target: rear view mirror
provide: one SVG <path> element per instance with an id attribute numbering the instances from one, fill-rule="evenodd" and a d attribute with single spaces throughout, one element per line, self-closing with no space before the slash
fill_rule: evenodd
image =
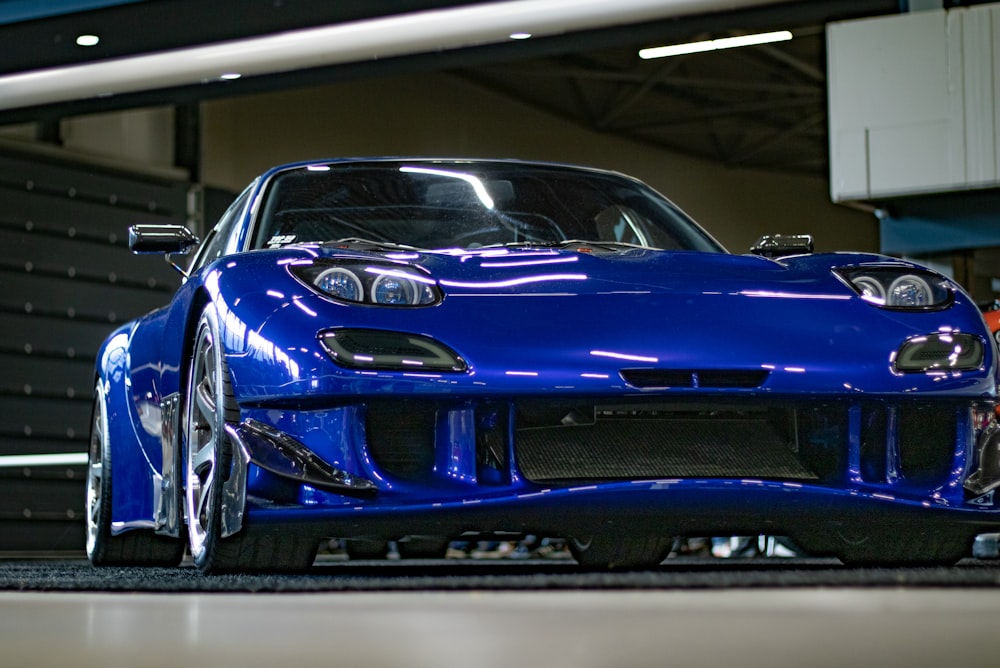
<path id="1" fill-rule="evenodd" d="M 129 230 L 129 248 L 134 253 L 186 254 L 200 241 L 187 227 L 180 225 L 164 225 L 144 224 L 131 226 Z"/>
<path id="2" fill-rule="evenodd" d="M 751 254 L 771 258 L 802 254 L 811 254 L 814 249 L 813 239 L 811 235 L 790 235 L 778 234 L 764 236 L 759 239 L 750 250 Z"/>

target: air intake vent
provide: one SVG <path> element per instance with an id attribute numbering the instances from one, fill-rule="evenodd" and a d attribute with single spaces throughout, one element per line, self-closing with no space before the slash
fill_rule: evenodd
<path id="1" fill-rule="evenodd" d="M 638 418 L 599 420 L 592 425 L 518 430 L 517 435 L 517 462 L 526 478 L 536 482 L 563 480 L 621 480 L 666 477 L 719 477 L 815 480 L 819 477 L 799 457 L 794 445 L 768 420 L 761 417 L 746 416 L 737 420 L 706 417 Z"/>
<path id="2" fill-rule="evenodd" d="M 419 479 L 429 474 L 433 467 L 436 410 L 434 406 L 418 402 L 397 401 L 393 402 L 372 402 L 368 405 L 365 422 L 367 447 L 376 465 L 392 475 L 405 479 Z"/>
<path id="3" fill-rule="evenodd" d="M 768 370 L 721 370 L 717 369 L 707 370 L 645 369 L 623 369 L 620 373 L 623 380 L 633 387 L 645 389 L 662 388 L 702 388 L 719 389 L 728 388 L 751 389 L 759 387 L 765 382 L 769 374 Z"/>

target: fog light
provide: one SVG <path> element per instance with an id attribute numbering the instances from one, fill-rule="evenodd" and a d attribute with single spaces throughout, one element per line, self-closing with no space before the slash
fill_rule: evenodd
<path id="1" fill-rule="evenodd" d="M 947 333 L 939 333 L 910 339 L 901 346 L 896 355 L 893 363 L 896 370 L 902 373 L 915 373 L 937 371 L 954 371 L 975 370 L 981 368 L 984 358 L 983 342 L 977 337 L 969 334 Z"/>
<path id="2" fill-rule="evenodd" d="M 320 340 L 327 352 L 335 361 L 343 366 L 353 369 L 464 372 L 468 368 L 466 362 L 455 352 L 443 344 L 425 336 L 382 330 L 344 328 L 324 331 L 320 335 Z"/>

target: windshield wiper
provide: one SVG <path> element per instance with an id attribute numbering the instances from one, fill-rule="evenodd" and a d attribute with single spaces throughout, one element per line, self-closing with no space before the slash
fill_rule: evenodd
<path id="1" fill-rule="evenodd" d="M 560 241 L 522 241 L 492 244 L 480 248 L 585 248 L 615 251 L 649 248 L 641 245 L 615 241 L 598 241 L 573 239 Z"/>
<path id="2" fill-rule="evenodd" d="M 509 242 L 489 244 L 477 247 L 477 249 L 484 248 L 554 248 L 559 247 L 565 242 L 557 241 L 516 241 Z"/>
<path id="3" fill-rule="evenodd" d="M 563 242 L 560 245 L 567 248 L 574 247 L 600 248 L 601 249 L 615 251 L 635 249 L 647 249 L 650 247 L 644 245 L 617 241 L 604 240 L 600 241 L 590 240 L 581 240 L 576 239 Z"/>
<path id="4" fill-rule="evenodd" d="M 336 247 L 345 247 L 354 250 L 399 250 L 416 251 L 421 250 L 414 246 L 385 241 L 378 241 L 360 237 L 346 237 L 337 240 L 324 242 L 321 245 L 325 247 L 335 246 Z"/>

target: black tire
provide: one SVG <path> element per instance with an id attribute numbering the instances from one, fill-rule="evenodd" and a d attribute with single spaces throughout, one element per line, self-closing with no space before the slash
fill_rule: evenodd
<path id="1" fill-rule="evenodd" d="M 599 535 L 583 537 L 570 537 L 567 543 L 573 557 L 583 568 L 594 570 L 635 570 L 653 568 L 659 565 L 667 557 L 674 542 L 673 537 L 651 536 L 616 536 Z"/>
<path id="2" fill-rule="evenodd" d="M 819 556 L 834 556 L 847 566 L 884 566 L 888 567 L 909 566 L 949 566 L 970 555 L 974 537 L 966 532 L 930 527 L 918 529 L 906 527 L 883 527 L 876 532 L 869 529 L 855 529 L 844 527 L 833 527 L 821 536 L 816 534 L 804 537 L 799 543 L 806 552 Z"/>
<path id="3" fill-rule="evenodd" d="M 185 545 L 181 539 L 157 535 L 152 530 L 136 529 L 117 535 L 111 534 L 112 512 L 112 489 L 110 437 L 107 418 L 106 397 L 103 387 L 100 383 L 96 388 L 90 439 L 87 476 L 86 521 L 86 554 L 93 566 L 176 566 L 182 561 Z"/>
<path id="4" fill-rule="evenodd" d="M 435 536 L 407 536 L 397 542 L 397 549 L 401 558 L 406 559 L 444 559 L 450 542 L 447 538 Z"/>
<path id="5" fill-rule="evenodd" d="M 312 564 L 318 549 L 319 539 L 274 531 L 255 530 L 246 526 L 232 536 L 222 537 L 223 487 L 233 474 L 233 448 L 225 429 L 226 422 L 234 423 L 239 420 L 239 409 L 233 394 L 231 379 L 222 349 L 218 319 L 214 306 L 208 304 L 198 322 L 188 373 L 183 418 L 185 489 L 185 513 L 192 561 L 203 573 L 304 570 Z"/>
<path id="6" fill-rule="evenodd" d="M 374 560 L 385 559 L 389 552 L 389 541 L 373 539 L 346 539 L 344 547 L 346 552 L 351 560 Z"/>

